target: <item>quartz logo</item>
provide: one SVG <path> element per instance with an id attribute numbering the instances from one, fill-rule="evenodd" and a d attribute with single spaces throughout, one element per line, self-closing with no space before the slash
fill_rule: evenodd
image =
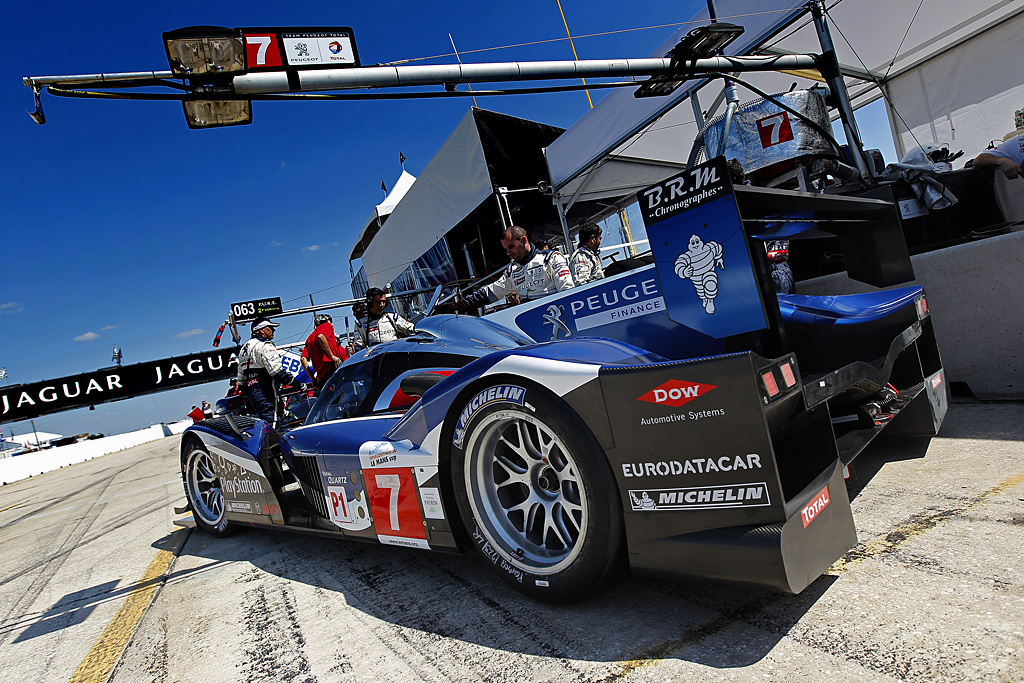
<path id="1" fill-rule="evenodd" d="M 672 407 L 679 407 L 714 389 L 718 386 L 673 379 L 667 381 L 637 398 L 639 400 Z"/>

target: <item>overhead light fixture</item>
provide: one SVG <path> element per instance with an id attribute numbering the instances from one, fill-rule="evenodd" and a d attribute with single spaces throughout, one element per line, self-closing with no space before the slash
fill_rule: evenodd
<path id="1" fill-rule="evenodd" d="M 183 100 L 183 107 L 189 129 L 197 129 L 251 124 L 252 120 L 252 103 L 247 100 Z"/>
<path id="2" fill-rule="evenodd" d="M 189 78 L 197 76 L 240 73 L 246 71 L 246 53 L 241 30 L 237 29 L 207 26 L 198 26 L 185 28 L 163 33 L 165 48 L 172 73 L 178 76 Z"/>
<path id="3" fill-rule="evenodd" d="M 744 32 L 744 27 L 729 23 L 716 22 L 705 26 L 696 28 L 688 33 L 665 57 L 671 58 L 671 67 L 673 72 L 682 72 L 682 77 L 676 73 L 651 77 L 634 93 L 634 97 L 638 98 L 668 95 L 678 88 L 692 71 L 692 61 L 711 57 L 717 54 L 730 44 Z"/>
<path id="4" fill-rule="evenodd" d="M 714 56 L 730 44 L 744 32 L 744 27 L 729 23 L 716 22 L 705 26 L 696 28 L 688 33 L 667 55 L 679 60 L 690 59 L 699 59 Z"/>

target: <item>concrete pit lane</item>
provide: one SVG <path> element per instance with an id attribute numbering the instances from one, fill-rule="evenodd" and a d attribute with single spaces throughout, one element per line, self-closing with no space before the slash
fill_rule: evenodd
<path id="1" fill-rule="evenodd" d="M 245 529 L 226 539 L 175 531 L 172 506 L 183 504 L 176 438 L 165 439 L 0 488 L 0 680 L 24 682 L 69 680 L 154 681 L 581 681 L 1024 681 L 1024 464 L 1024 404 L 954 403 L 938 438 L 875 443 L 857 459 L 849 487 L 860 543 L 798 597 L 703 584 L 628 578 L 580 605 L 542 605 L 510 591 L 480 559 Z"/>

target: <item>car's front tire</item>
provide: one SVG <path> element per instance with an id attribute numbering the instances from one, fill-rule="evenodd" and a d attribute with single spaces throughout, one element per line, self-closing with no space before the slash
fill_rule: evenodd
<path id="1" fill-rule="evenodd" d="M 570 408 L 547 390 L 522 380 L 510 380 L 509 384 L 485 386 L 459 408 L 463 423 L 458 424 L 453 442 L 451 464 L 456 505 L 474 543 L 505 582 L 533 598 L 549 602 L 570 602 L 581 599 L 612 577 L 624 561 L 624 538 L 621 507 L 612 472 L 595 438 Z M 511 401 L 492 397 L 511 396 Z"/>
<path id="2" fill-rule="evenodd" d="M 213 457 L 199 440 L 192 437 L 184 450 L 182 457 L 182 473 L 185 492 L 196 523 L 197 527 L 210 534 L 219 537 L 229 534 L 232 530 L 226 517 L 226 508 L 221 481 L 217 474 Z"/>

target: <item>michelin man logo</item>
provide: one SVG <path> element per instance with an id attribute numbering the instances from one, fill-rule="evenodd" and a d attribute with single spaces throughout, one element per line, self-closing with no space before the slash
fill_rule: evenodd
<path id="1" fill-rule="evenodd" d="M 706 312 L 711 315 L 715 313 L 715 299 L 718 293 L 718 276 L 714 266 L 724 270 L 723 253 L 723 247 L 718 242 L 712 241 L 705 243 L 696 233 L 689 238 L 688 250 L 677 257 L 674 267 L 675 272 L 680 278 L 691 280 Z"/>
<path id="2" fill-rule="evenodd" d="M 632 509 L 640 511 L 645 510 L 652 510 L 656 508 L 655 500 L 651 499 L 647 491 L 642 491 L 642 496 L 638 496 L 636 491 L 630 491 L 629 493 L 631 497 Z"/>
<path id="3" fill-rule="evenodd" d="M 568 326 L 564 318 L 564 311 L 562 307 L 552 304 L 547 307 L 547 312 L 542 316 L 543 324 L 550 324 L 552 327 L 552 333 L 551 340 L 556 340 L 560 338 L 568 338 L 572 336 L 572 331 Z"/>

